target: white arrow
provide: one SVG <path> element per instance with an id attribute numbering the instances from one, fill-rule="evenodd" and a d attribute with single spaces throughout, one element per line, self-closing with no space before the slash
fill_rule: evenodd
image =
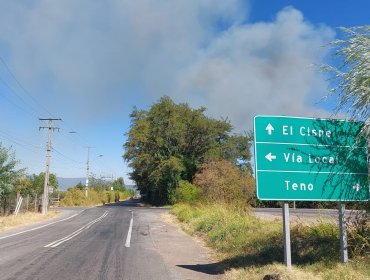
<path id="1" fill-rule="evenodd" d="M 266 128 L 266 130 L 267 130 L 269 135 L 271 135 L 273 130 L 274 130 L 274 127 L 269 123 Z"/>
<path id="2" fill-rule="evenodd" d="M 273 159 L 276 159 L 276 155 L 272 155 L 271 151 L 270 153 L 265 156 L 265 158 L 271 162 L 272 162 Z"/>

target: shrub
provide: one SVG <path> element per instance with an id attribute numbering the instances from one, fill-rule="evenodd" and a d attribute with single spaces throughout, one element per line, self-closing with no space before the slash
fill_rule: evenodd
<path id="1" fill-rule="evenodd" d="M 370 223 L 368 214 L 364 212 L 355 212 L 348 221 L 347 226 L 347 232 L 348 244 L 349 252 L 350 256 L 362 255 L 363 256 L 370 256 Z"/>
<path id="2" fill-rule="evenodd" d="M 242 171 L 233 164 L 224 160 L 214 161 L 208 162 L 202 165 L 199 172 L 195 176 L 193 183 L 199 187 L 204 198 L 208 201 L 225 203 L 230 204 L 234 203 L 240 204 L 244 204 L 247 202 L 251 203 L 255 196 L 255 184 L 254 179 L 248 172 Z"/>
<path id="3" fill-rule="evenodd" d="M 179 183 L 179 186 L 177 191 L 178 195 L 178 200 L 182 202 L 194 203 L 195 202 L 199 199 L 200 195 L 200 191 L 198 187 L 190 183 L 191 182 L 181 180 Z"/>
<path id="4" fill-rule="evenodd" d="M 131 196 L 131 192 L 129 191 L 120 192 L 116 191 L 98 191 L 94 189 L 89 189 L 87 198 L 83 190 L 76 188 L 72 188 L 67 191 L 64 196 L 60 203 L 61 206 L 91 206 L 103 204 L 107 203 L 111 203 L 114 196 L 116 202 L 118 202 L 120 198 L 125 199 Z"/>
<path id="5" fill-rule="evenodd" d="M 83 190 L 72 188 L 74 189 L 69 189 L 66 193 L 63 199 L 61 200 L 60 205 L 63 206 L 82 206 L 86 205 L 86 199 L 84 195 L 84 191 L 81 191 Z"/>

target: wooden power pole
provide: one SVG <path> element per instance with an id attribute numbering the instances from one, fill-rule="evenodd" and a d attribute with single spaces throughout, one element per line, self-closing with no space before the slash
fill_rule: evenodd
<path id="1" fill-rule="evenodd" d="M 57 118 L 49 118 L 43 119 L 41 118 L 38 120 L 43 121 L 48 121 L 48 126 L 46 127 L 39 127 L 39 130 L 44 129 L 48 129 L 48 136 L 47 149 L 45 174 L 44 187 L 42 199 L 42 215 L 46 215 L 48 211 L 48 205 L 49 195 L 48 197 L 49 191 L 49 170 L 51 158 L 51 152 L 52 148 L 51 135 L 54 130 L 58 130 L 59 132 L 59 128 L 52 125 L 53 121 L 60 121 L 63 119 Z"/>

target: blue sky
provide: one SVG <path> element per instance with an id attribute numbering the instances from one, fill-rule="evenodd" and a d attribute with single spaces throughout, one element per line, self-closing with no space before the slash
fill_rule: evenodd
<path id="1" fill-rule="evenodd" d="M 62 118 L 64 122 L 55 122 L 61 131 L 53 133 L 53 149 L 51 171 L 61 177 L 84 177 L 86 172 L 87 146 L 91 146 L 91 171 L 97 176 L 123 177 L 129 183 L 127 165 L 122 159 L 125 134 L 129 128 L 129 115 L 133 106 L 146 110 L 165 93 L 177 102 L 186 102 L 195 107 L 206 106 L 208 115 L 216 118 L 229 117 L 236 131 L 251 130 L 254 115 L 269 114 L 318 117 L 329 117 L 335 100 L 319 102 L 331 87 L 315 65 L 330 61 L 329 50 L 324 46 L 338 36 L 336 27 L 368 24 L 369 1 L 294 1 L 240 0 L 134 1 L 92 1 L 86 0 L 46 1 L 0 1 L 0 140 L 4 147 L 13 147 L 22 167 L 27 167 L 28 173 L 44 172 L 47 135 L 45 130 L 39 130 L 39 126 L 46 126 L 38 118 Z"/>

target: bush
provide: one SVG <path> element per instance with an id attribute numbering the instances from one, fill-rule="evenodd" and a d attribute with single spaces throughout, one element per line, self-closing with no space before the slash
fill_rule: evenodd
<path id="1" fill-rule="evenodd" d="M 347 232 L 348 244 L 349 252 L 350 256 L 362 255 L 363 256 L 370 256 L 370 223 L 368 214 L 363 212 L 357 212 L 348 220 L 347 227 Z"/>
<path id="2" fill-rule="evenodd" d="M 255 197 L 255 180 L 248 172 L 242 171 L 233 164 L 224 160 L 214 161 L 208 162 L 202 165 L 199 172 L 195 176 L 193 183 L 199 187 L 203 196 L 207 201 L 231 204 L 244 204 L 246 203 L 251 204 Z"/>
<path id="3" fill-rule="evenodd" d="M 67 206 L 92 206 L 104 204 L 113 202 L 112 199 L 114 197 L 116 203 L 121 199 L 126 199 L 131 196 L 131 192 L 129 191 L 120 192 L 116 191 L 98 191 L 93 189 L 89 189 L 87 198 L 85 196 L 84 191 L 77 188 L 73 188 L 68 190 L 65 194 L 63 199 L 61 200 L 60 205 L 64 207 Z"/>
<path id="4" fill-rule="evenodd" d="M 194 203 L 195 202 L 200 198 L 200 192 L 199 188 L 187 181 L 180 180 L 179 185 L 177 192 L 178 196 L 178 200 L 182 202 Z"/>
<path id="5" fill-rule="evenodd" d="M 81 191 L 83 190 L 72 188 L 74 189 L 69 189 L 65 194 L 64 198 L 61 200 L 60 205 L 63 206 L 86 206 L 86 198 L 84 195 L 84 191 Z"/>

